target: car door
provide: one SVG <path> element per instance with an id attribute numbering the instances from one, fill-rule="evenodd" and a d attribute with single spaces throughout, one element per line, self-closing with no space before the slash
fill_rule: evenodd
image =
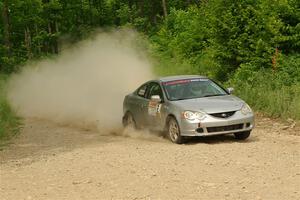
<path id="1" fill-rule="evenodd" d="M 163 92 L 161 86 L 156 82 L 151 82 L 149 86 L 149 88 L 147 92 L 146 97 L 148 101 L 147 106 L 146 121 L 147 125 L 152 129 L 156 130 L 161 128 L 162 119 L 161 110 L 164 100 Z M 159 102 L 151 101 L 151 96 L 154 96 L 152 95 L 156 95 L 160 96 L 161 102 Z"/>
<path id="2" fill-rule="evenodd" d="M 133 113 L 134 117 L 135 120 L 138 126 L 145 126 L 146 124 L 146 117 L 147 107 L 149 100 L 146 98 L 147 92 L 149 88 L 149 83 L 145 83 L 147 84 L 143 84 L 140 88 L 138 88 L 135 94 L 135 97 L 134 102 L 131 109 Z"/>

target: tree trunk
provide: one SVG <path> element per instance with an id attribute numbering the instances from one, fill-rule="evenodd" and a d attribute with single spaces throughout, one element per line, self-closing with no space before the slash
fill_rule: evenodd
<path id="1" fill-rule="evenodd" d="M 4 25 L 4 44 L 6 48 L 7 54 L 9 57 L 11 53 L 11 49 L 10 32 L 10 23 L 9 16 L 8 1 L 6 0 L 4 0 L 3 5 L 2 13 L 2 17 Z"/>
<path id="2" fill-rule="evenodd" d="M 139 11 L 141 17 L 144 17 L 145 15 L 144 11 L 145 7 L 145 4 L 144 0 L 140 0 L 139 3 L 139 9 L 140 13 Z"/>
<path id="3" fill-rule="evenodd" d="M 52 29 L 50 21 L 48 23 L 48 34 L 50 37 L 47 42 L 47 48 L 51 53 L 50 47 L 53 51 L 52 44 Z"/>
<path id="4" fill-rule="evenodd" d="M 31 43 L 31 36 L 30 31 L 28 27 L 29 26 L 26 26 L 24 32 L 25 45 L 27 50 L 27 55 L 28 59 L 31 59 L 32 58 Z"/>
<path id="5" fill-rule="evenodd" d="M 156 14 L 157 14 L 156 6 L 155 2 L 152 2 L 151 17 L 152 24 L 156 25 L 157 23 L 157 18 Z"/>
<path id="6" fill-rule="evenodd" d="M 164 17 L 167 17 L 167 9 L 166 0 L 162 0 L 162 4 Z"/>
<path id="7" fill-rule="evenodd" d="M 50 40 L 50 44 L 49 44 L 51 48 L 51 53 L 57 54 L 58 52 L 57 40 L 53 38 L 53 34 L 57 32 L 58 28 L 58 26 L 56 22 L 55 21 L 53 25 L 51 22 L 48 22 L 48 33 L 49 33 L 51 38 Z M 53 27 L 54 24 L 54 29 Z"/>
<path id="8" fill-rule="evenodd" d="M 131 11 L 133 4 L 132 0 L 128 0 L 128 5 Z"/>
<path id="9" fill-rule="evenodd" d="M 37 42 L 37 47 L 38 55 L 41 55 L 41 43 L 39 39 Z M 39 33 L 38 29 L 38 25 L 37 24 L 33 25 L 35 26 L 35 34 L 38 35 Z"/>
<path id="10" fill-rule="evenodd" d="M 55 52 L 57 55 L 59 52 L 58 37 L 58 35 L 57 35 L 59 31 L 58 23 L 59 22 L 55 21 L 55 25 L 56 37 L 54 42 Z"/>

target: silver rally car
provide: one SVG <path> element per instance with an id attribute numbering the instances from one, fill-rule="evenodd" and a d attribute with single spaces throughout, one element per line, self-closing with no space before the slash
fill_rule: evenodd
<path id="1" fill-rule="evenodd" d="M 254 115 L 249 105 L 239 98 L 235 96 L 231 95 L 233 88 L 225 89 L 212 80 L 204 76 L 188 75 L 183 76 L 178 76 L 166 77 L 155 80 L 148 81 L 142 85 L 132 93 L 126 96 L 123 103 L 123 125 L 138 128 L 148 127 L 153 130 L 166 132 L 171 141 L 178 144 L 183 142 L 185 137 L 196 136 L 207 136 L 227 134 L 234 134 L 237 139 L 243 140 L 249 137 L 251 131 L 254 127 Z"/>

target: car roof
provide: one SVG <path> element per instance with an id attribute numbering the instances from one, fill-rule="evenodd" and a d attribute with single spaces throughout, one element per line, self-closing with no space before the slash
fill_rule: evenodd
<path id="1" fill-rule="evenodd" d="M 197 75 L 179 75 L 175 76 L 172 76 L 162 77 L 158 79 L 159 81 L 164 82 L 179 80 L 189 79 L 200 78 L 206 78 L 208 77 Z"/>

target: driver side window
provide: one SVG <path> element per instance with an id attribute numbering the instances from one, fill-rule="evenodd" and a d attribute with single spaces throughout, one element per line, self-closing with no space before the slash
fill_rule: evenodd
<path id="1" fill-rule="evenodd" d="M 149 91 L 147 97 L 148 99 L 152 98 L 150 97 L 154 95 L 159 95 L 162 100 L 163 100 L 163 95 L 162 90 L 159 84 L 157 83 L 152 83 L 150 86 Z"/>

